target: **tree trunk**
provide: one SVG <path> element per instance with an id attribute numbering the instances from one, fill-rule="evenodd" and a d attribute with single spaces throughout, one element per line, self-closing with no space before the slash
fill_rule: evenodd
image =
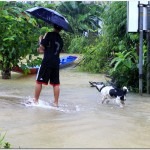
<path id="1" fill-rule="evenodd" d="M 3 70 L 1 71 L 2 77 L 2 79 L 11 79 L 11 70 L 9 69 L 5 69 L 7 70 Z"/>

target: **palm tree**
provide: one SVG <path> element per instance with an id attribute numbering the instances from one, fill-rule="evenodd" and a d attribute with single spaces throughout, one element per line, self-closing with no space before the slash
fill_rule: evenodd
<path id="1" fill-rule="evenodd" d="M 101 20 L 100 17 L 102 10 L 103 12 L 101 5 L 93 4 L 87 4 L 80 1 L 71 1 L 67 2 L 61 2 L 56 9 L 67 18 L 69 22 L 74 29 L 75 33 L 79 34 L 83 34 L 83 32 L 92 31 L 97 31 L 100 27 L 98 22 Z"/>

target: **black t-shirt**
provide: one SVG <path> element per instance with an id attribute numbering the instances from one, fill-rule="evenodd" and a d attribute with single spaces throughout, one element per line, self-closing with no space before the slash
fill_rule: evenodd
<path id="1" fill-rule="evenodd" d="M 45 47 L 43 60 L 42 63 L 42 64 L 47 66 L 50 67 L 55 67 L 53 68 L 59 67 L 60 59 L 59 60 L 59 55 L 63 47 L 63 41 L 60 35 L 56 32 L 48 32 L 44 38 L 42 39 L 41 44 L 42 45 Z"/>

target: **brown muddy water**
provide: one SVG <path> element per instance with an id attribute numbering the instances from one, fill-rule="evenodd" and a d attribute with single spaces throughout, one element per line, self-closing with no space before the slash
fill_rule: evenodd
<path id="1" fill-rule="evenodd" d="M 57 109 L 50 107 L 46 104 L 53 100 L 52 86 L 44 86 L 40 97 L 40 101 L 43 102 L 40 106 L 34 107 L 27 107 L 22 103 L 26 100 L 33 97 L 35 81 L 36 75 L 32 75 L 24 76 L 13 72 L 11 80 L 4 80 L 0 79 L 0 133 L 6 133 L 5 140 L 11 144 L 11 148 L 84 148 L 150 148 L 150 95 L 145 95 L 141 96 L 138 94 L 128 93 L 125 108 L 120 108 L 112 104 L 101 104 L 100 95 L 96 89 L 91 87 L 88 82 L 91 81 L 106 81 L 104 76 L 99 74 L 92 74 L 79 72 L 75 69 L 70 67 L 65 69 L 61 69 L 60 72 L 61 88 L 59 108 Z"/>

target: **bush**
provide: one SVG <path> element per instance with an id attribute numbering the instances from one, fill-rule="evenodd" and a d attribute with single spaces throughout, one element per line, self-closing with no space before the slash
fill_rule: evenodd
<path id="1" fill-rule="evenodd" d="M 116 86 L 120 87 L 125 86 L 129 87 L 129 90 L 134 92 L 138 92 L 139 71 L 138 68 L 138 56 L 134 49 L 133 47 L 132 49 L 128 50 L 122 50 L 122 52 L 117 52 L 115 58 L 111 61 L 110 66 L 111 64 L 111 68 L 109 72 L 111 76 L 116 84 Z M 146 73 L 143 73 L 144 75 L 146 77 Z M 144 90 L 142 91 L 146 91 L 146 90 L 144 87 Z M 144 67 L 146 67 L 145 64 Z M 143 70 L 145 70 L 144 68 Z M 145 87 L 147 86 L 143 86 Z"/>
<path id="2" fill-rule="evenodd" d="M 104 43 L 100 41 L 103 39 L 101 38 L 99 38 L 94 41 L 93 41 L 91 45 L 87 46 L 83 49 L 84 56 L 83 60 L 84 59 L 81 64 L 81 70 L 95 73 L 102 73 L 106 72 L 106 69 L 109 63 L 109 57 L 107 51 L 104 47 Z"/>
<path id="3" fill-rule="evenodd" d="M 68 48 L 68 52 L 71 53 L 83 53 L 83 50 L 86 45 L 87 45 L 88 41 L 86 38 L 86 37 L 81 36 L 77 36 L 72 39 L 70 44 Z"/>

